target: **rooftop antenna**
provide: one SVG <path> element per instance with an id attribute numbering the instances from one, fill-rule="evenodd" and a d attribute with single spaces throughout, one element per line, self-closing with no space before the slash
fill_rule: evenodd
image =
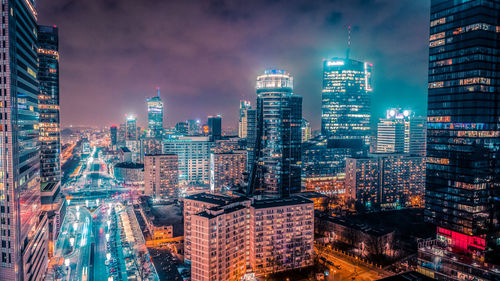
<path id="1" fill-rule="evenodd" d="M 351 27 L 349 24 L 348 29 L 348 34 L 347 43 L 346 60 L 350 59 L 349 58 L 351 45 Z"/>
<path id="2" fill-rule="evenodd" d="M 157 94 L 159 98 L 160 96 L 160 87 L 157 87 Z"/>

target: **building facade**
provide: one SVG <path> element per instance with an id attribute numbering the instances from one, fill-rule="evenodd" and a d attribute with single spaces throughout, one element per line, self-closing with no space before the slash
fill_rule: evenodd
<path id="1" fill-rule="evenodd" d="M 179 138 L 165 139 L 163 142 L 163 153 L 170 154 L 175 154 L 178 156 L 179 164 L 179 183 L 182 185 L 192 184 L 203 185 L 209 185 L 210 163 L 210 154 L 213 144 L 208 137 L 177 137 Z"/>
<path id="2" fill-rule="evenodd" d="M 178 162 L 178 158 L 176 154 L 146 154 L 144 158 L 144 194 L 155 198 L 170 199 L 176 199 L 178 196 L 178 181 L 179 175 Z"/>
<path id="3" fill-rule="evenodd" d="M 262 75 L 258 76 L 256 85 L 257 93 L 256 133 L 255 144 L 251 145 L 255 156 L 252 160 L 254 166 L 250 174 L 250 185 L 251 193 L 276 198 L 288 196 L 301 190 L 301 165 L 301 133 L 302 111 L 302 97 L 293 94 L 293 77 L 284 70 L 268 70 Z"/>
<path id="4" fill-rule="evenodd" d="M 472 1 L 454 1 L 432 0 L 431 5 L 429 55 L 427 147 L 427 170 L 425 200 L 426 206 L 425 219 L 437 226 L 437 243 L 425 245 L 419 249 L 419 271 L 439 280 L 492 280 L 499 263 L 500 211 L 499 201 L 500 185 L 499 161 L 500 157 L 500 105 L 499 101 L 500 91 L 499 83 L 500 71 L 500 0 Z"/>
<path id="5" fill-rule="evenodd" d="M 118 140 L 118 129 L 116 125 L 111 125 L 110 128 L 110 143 L 112 148 L 115 149 L 117 148 Z"/>
<path id="6" fill-rule="evenodd" d="M 207 125 L 208 125 L 209 133 L 210 140 L 214 141 L 215 140 L 220 139 L 222 135 L 222 117 L 221 115 L 218 115 L 214 116 L 208 116 Z"/>
<path id="7" fill-rule="evenodd" d="M 247 158 L 246 151 L 242 150 L 236 150 L 228 152 L 221 152 L 217 153 L 215 152 L 210 154 L 210 191 L 220 191 L 227 190 L 234 186 L 243 184 L 244 174 L 246 171 Z"/>
<path id="8" fill-rule="evenodd" d="M 34 1 L 9 0 L 3 2 L 1 8 L 2 12 L 1 16 L 4 27 L 1 31 L 4 45 L 1 73 L 0 88 L 2 95 L 0 102 L 3 117 L 0 122 L 0 206 L 2 219 L 0 223 L 0 232 L 2 236 L 2 242 L 0 246 L 1 257 L 0 270 L 0 279 L 5 280 L 21 281 L 34 280 L 44 280 L 48 259 L 48 227 L 46 214 L 42 212 L 40 194 L 40 173 L 39 112 L 38 97 L 40 93 L 40 87 L 38 79 L 37 34 L 37 14 Z M 58 179 L 59 175 L 48 177 Z"/>

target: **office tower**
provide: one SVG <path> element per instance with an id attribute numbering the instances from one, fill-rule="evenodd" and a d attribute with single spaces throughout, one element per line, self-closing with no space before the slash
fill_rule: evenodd
<path id="1" fill-rule="evenodd" d="M 240 101 L 239 115 L 238 132 L 238 136 L 241 138 L 246 138 L 247 136 L 247 132 L 248 114 L 248 110 L 251 109 L 251 105 L 250 101 L 248 101 L 242 100 L 244 101 Z"/>
<path id="2" fill-rule="evenodd" d="M 310 139 L 311 139 L 311 127 L 310 122 L 305 119 L 302 119 L 301 128 L 301 136 L 302 144 Z"/>
<path id="3" fill-rule="evenodd" d="M 221 126 L 222 121 L 222 117 L 219 115 L 215 116 L 209 116 L 208 119 L 207 123 L 209 131 L 209 136 L 212 141 L 215 140 L 220 139 L 222 135 L 222 124 Z"/>
<path id="4" fill-rule="evenodd" d="M 246 151 L 242 150 L 233 150 L 235 151 L 219 152 L 214 152 L 210 154 L 210 189 L 212 192 L 217 191 L 219 192 L 228 190 L 232 187 L 243 183 L 243 177 L 246 170 Z"/>
<path id="5" fill-rule="evenodd" d="M 176 199 L 178 196 L 178 180 L 179 176 L 178 163 L 178 158 L 176 154 L 154 154 L 156 155 L 146 154 L 144 158 L 144 195 L 165 199 Z"/>
<path id="6" fill-rule="evenodd" d="M 425 137 L 426 131 L 425 124 L 425 118 L 421 117 L 416 117 L 412 111 L 394 108 L 387 110 L 387 117 L 379 120 L 377 127 L 376 153 L 407 153 L 415 155 L 425 156 L 425 150 L 426 142 Z"/>
<path id="7" fill-rule="evenodd" d="M 178 122 L 175 126 L 175 130 L 178 135 L 187 135 L 188 133 L 188 124 L 185 122 Z"/>
<path id="8" fill-rule="evenodd" d="M 11 0 L 2 2 L 2 21 L 5 27 L 1 31 L 4 44 L 3 49 L 3 66 L 0 70 L 2 78 L 0 81 L 2 97 L 0 101 L 3 117 L 0 121 L 0 195 L 0 205 L 2 216 L 0 227 L 2 238 L 2 242 L 0 246 L 1 257 L 0 270 L 0 279 L 16 281 L 43 280 L 47 268 L 48 256 L 48 231 L 46 214 L 42 212 L 40 194 L 39 114 L 38 97 L 40 91 L 38 78 L 37 37 L 37 17 L 33 0 Z"/>
<path id="9" fill-rule="evenodd" d="M 160 96 L 160 89 L 158 88 L 157 96 L 152 97 L 147 99 L 148 117 L 148 122 L 149 136 L 155 138 L 161 138 L 163 134 L 163 123 L 164 105 Z"/>
<path id="10" fill-rule="evenodd" d="M 346 58 L 334 58 L 330 60 L 324 60 L 323 65 L 322 116 L 322 134 L 330 138 L 355 142 L 359 145 L 369 145 L 370 125 L 370 101 L 372 88 L 371 87 L 371 64 Z"/>
<path id="11" fill-rule="evenodd" d="M 39 125 L 40 137 L 40 176 L 41 183 L 58 183 L 60 180 L 61 169 L 60 168 L 60 141 L 59 118 L 59 73 L 58 32 L 58 28 L 49 26 L 38 26 L 38 47 L 37 51 L 39 60 L 38 80 L 40 84 L 39 105 L 40 121 Z"/>
<path id="12" fill-rule="evenodd" d="M 184 216 L 185 262 L 191 262 L 192 280 L 242 280 L 242 276 L 248 272 L 253 272 L 256 276 L 263 277 L 269 274 L 292 269 L 296 269 L 312 265 L 314 226 L 314 205 L 313 201 L 297 196 L 276 199 L 252 200 L 245 197 L 233 197 L 204 193 L 187 196 L 184 201 Z"/>
<path id="13" fill-rule="evenodd" d="M 367 157 L 351 158 L 347 158 L 345 171 L 346 175 L 345 180 L 345 187 L 348 198 L 356 203 L 357 209 L 362 210 L 392 209 L 397 208 L 423 207 L 423 198 L 425 182 L 425 158 L 421 156 L 417 156 L 406 154 L 374 154 Z"/>
<path id="14" fill-rule="evenodd" d="M 195 136 L 200 134 L 200 120 L 188 120 L 186 121 L 187 125 L 187 134 L 191 136 Z"/>
<path id="15" fill-rule="evenodd" d="M 255 167 L 254 163 L 256 154 L 255 150 L 257 145 L 257 119 L 256 115 L 257 111 L 254 109 L 247 109 L 247 136 L 246 140 L 247 146 L 247 173 L 250 174 Z"/>
<path id="16" fill-rule="evenodd" d="M 500 93 L 499 83 L 500 71 L 499 55 L 500 51 L 500 0 L 468 1 L 454 1 L 432 0 L 431 4 L 429 58 L 427 137 L 427 170 L 425 200 L 426 208 L 424 213 L 426 220 L 437 226 L 437 242 L 433 244 L 428 243 L 419 248 L 419 271 L 441 280 L 493 280 L 498 277 L 499 268 L 500 206 L 498 198 L 500 194 L 500 149 L 500 105 L 499 101 Z"/>
<path id="17" fill-rule="evenodd" d="M 125 146 L 126 134 L 126 123 L 123 123 L 119 125 L 117 141 L 117 146 Z"/>
<path id="18" fill-rule="evenodd" d="M 110 128 L 110 136 L 111 146 L 115 149 L 118 143 L 118 133 L 117 126 L 115 125 L 111 125 Z"/>
<path id="19" fill-rule="evenodd" d="M 264 74 L 257 77 L 256 90 L 257 94 L 256 135 L 254 147 L 255 151 L 254 167 L 250 177 L 250 187 L 253 194 L 274 198 L 285 197 L 301 190 L 301 136 L 302 108 L 302 97 L 293 94 L 293 79 L 290 74 L 282 70 L 267 70 Z"/>
<path id="20" fill-rule="evenodd" d="M 126 140 L 132 140 L 134 141 L 138 139 L 137 121 L 136 120 L 135 116 L 131 115 L 130 114 L 127 118 L 125 125 L 126 131 Z"/>
<path id="21" fill-rule="evenodd" d="M 213 144 L 208 137 L 180 137 L 176 138 L 163 140 L 163 153 L 170 154 L 177 154 L 179 162 L 179 180 L 181 185 L 200 185 L 204 186 L 209 184 L 209 170 L 210 154 Z"/>
<path id="22" fill-rule="evenodd" d="M 39 85 L 40 89 L 38 97 L 39 115 L 40 167 L 40 174 L 41 196 L 42 210 L 47 212 L 49 232 L 49 240 L 52 241 L 56 240 L 59 233 L 59 229 L 65 214 L 65 200 L 60 193 L 61 178 L 60 153 L 60 134 L 59 105 L 59 63 L 58 40 L 58 28 L 50 26 L 38 26 L 38 46 L 37 51 L 39 63 L 38 76 Z"/>

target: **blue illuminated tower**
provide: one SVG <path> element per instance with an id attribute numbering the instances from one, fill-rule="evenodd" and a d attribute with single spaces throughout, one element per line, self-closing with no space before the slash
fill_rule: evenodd
<path id="1" fill-rule="evenodd" d="M 161 138 L 163 133 L 163 123 L 164 105 L 160 96 L 160 90 L 158 87 L 158 95 L 147 99 L 148 115 L 148 126 L 150 137 Z"/>

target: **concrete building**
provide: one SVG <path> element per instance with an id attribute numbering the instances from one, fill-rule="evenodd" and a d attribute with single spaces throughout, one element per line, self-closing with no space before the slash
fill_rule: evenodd
<path id="1" fill-rule="evenodd" d="M 425 180 L 425 158 L 420 156 L 414 156 L 402 154 L 375 154 L 368 157 L 352 158 L 348 158 L 346 162 L 346 176 L 345 185 L 348 197 L 356 204 L 358 208 L 367 209 L 385 209 L 405 207 L 423 207 L 423 200 Z"/>
<path id="2" fill-rule="evenodd" d="M 178 158 L 176 154 L 146 154 L 144 158 L 144 194 L 155 198 L 172 199 L 176 199 L 178 196 L 178 180 L 179 176 L 178 163 Z"/>
<path id="3" fill-rule="evenodd" d="M 163 140 L 163 153 L 168 154 L 175 154 L 178 156 L 179 166 L 179 185 L 185 185 L 191 184 L 198 185 L 209 185 L 210 164 L 210 154 L 213 144 L 208 137 L 179 137 L 177 138 L 167 139 Z"/>
<path id="4" fill-rule="evenodd" d="M 212 192 L 227 189 L 233 186 L 242 184 L 244 179 L 244 174 L 246 170 L 247 155 L 245 150 L 236 150 L 231 152 L 213 153 L 210 154 L 210 189 Z"/>

